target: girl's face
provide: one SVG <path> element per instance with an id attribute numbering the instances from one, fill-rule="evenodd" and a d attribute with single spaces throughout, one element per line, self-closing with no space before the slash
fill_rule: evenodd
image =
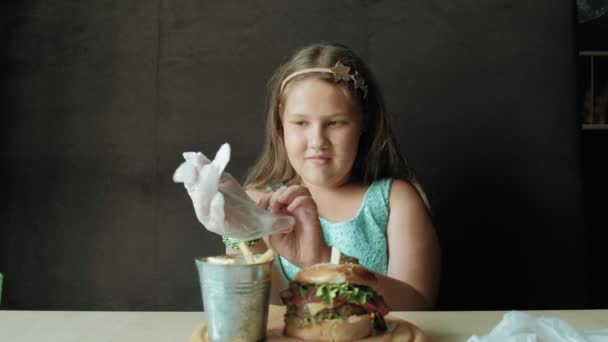
<path id="1" fill-rule="evenodd" d="M 357 153 L 360 134 L 362 130 L 362 119 L 355 102 L 345 90 L 327 81 L 311 77 L 292 83 L 287 89 L 280 116 L 283 128 L 283 137 L 288 158 L 293 168 L 302 179 L 305 185 L 326 186 L 338 186 L 347 182 Z"/>

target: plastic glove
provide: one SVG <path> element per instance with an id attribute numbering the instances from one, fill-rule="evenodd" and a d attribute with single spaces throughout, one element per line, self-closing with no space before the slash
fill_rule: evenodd
<path id="1" fill-rule="evenodd" d="M 230 147 L 226 142 L 220 148 L 212 162 L 206 156 L 199 152 L 186 152 L 182 154 L 185 160 L 176 170 L 173 176 L 174 182 L 180 182 L 184 184 L 192 201 L 197 218 L 208 230 L 220 235 L 229 237 L 239 240 L 253 240 L 273 234 L 290 232 L 294 225 L 294 220 L 291 216 L 279 215 L 273 215 L 257 206 L 250 198 L 238 182 L 229 174 L 223 172 L 230 159 Z"/>
<path id="2" fill-rule="evenodd" d="M 532 342 L 541 341 L 564 342 L 593 342 L 606 341 L 608 336 L 608 330 L 578 330 L 562 320 L 555 317 L 534 317 L 524 312 L 518 311 L 512 311 L 505 314 L 502 321 L 487 335 L 480 337 L 475 335 L 469 338 L 466 342 Z"/>

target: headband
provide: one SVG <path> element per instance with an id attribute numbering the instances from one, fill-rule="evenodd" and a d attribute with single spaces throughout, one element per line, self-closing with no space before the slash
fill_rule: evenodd
<path id="1" fill-rule="evenodd" d="M 351 75 L 350 70 L 352 69 L 339 61 L 331 68 L 322 68 L 320 67 L 303 69 L 295 72 L 286 77 L 282 82 L 280 88 L 280 93 L 282 93 L 284 88 L 288 81 L 302 74 L 315 73 L 326 73 L 332 75 L 333 80 L 337 83 L 344 81 L 346 82 L 353 81 L 355 89 L 360 89 L 363 94 L 363 98 L 366 98 L 367 94 L 367 88 L 364 78 L 355 70 Z"/>

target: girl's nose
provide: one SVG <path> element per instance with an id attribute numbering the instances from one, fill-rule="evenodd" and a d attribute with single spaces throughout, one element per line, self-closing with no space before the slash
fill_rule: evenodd
<path id="1" fill-rule="evenodd" d="M 309 145 L 311 149 L 316 150 L 322 150 L 327 148 L 327 139 L 325 130 L 322 125 L 312 125 L 310 132 L 309 141 Z"/>

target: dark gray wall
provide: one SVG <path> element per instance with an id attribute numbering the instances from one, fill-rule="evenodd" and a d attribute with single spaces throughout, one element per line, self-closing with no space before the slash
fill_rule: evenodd
<path id="1" fill-rule="evenodd" d="M 200 310 L 200 297 L 193 257 L 221 252 L 220 238 L 200 228 L 183 187 L 169 181 L 183 151 L 198 149 L 212 154 L 223 141 L 233 144 L 233 158 L 227 169 L 241 179 L 258 154 L 262 139 L 265 84 L 273 69 L 292 49 L 314 41 L 337 41 L 352 47 L 370 62 L 382 86 L 402 145 L 430 195 L 443 248 L 444 262 L 440 309 L 568 308 L 585 306 L 582 214 L 578 135 L 574 93 L 574 5 L 569 1 L 458 1 L 443 4 L 435 1 L 192 1 L 17 1 L 1 4 L 2 74 L 2 191 L 0 207 L 0 271 L 5 274 L 3 308 L 24 309 Z"/>

